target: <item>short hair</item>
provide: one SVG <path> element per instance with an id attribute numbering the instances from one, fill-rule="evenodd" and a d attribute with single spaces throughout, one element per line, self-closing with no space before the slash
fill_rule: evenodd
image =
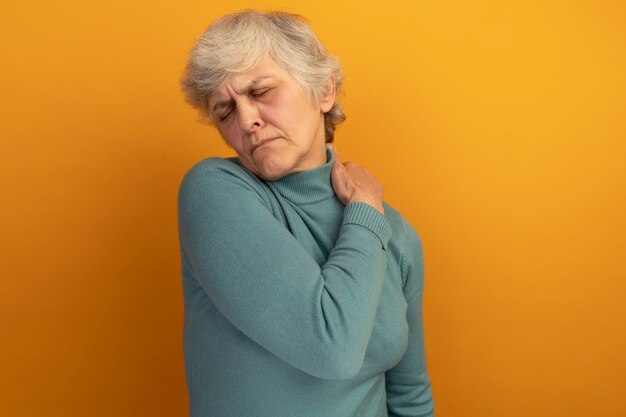
<path id="1" fill-rule="evenodd" d="M 326 142 L 333 142 L 336 125 L 344 121 L 345 117 L 339 98 L 343 81 L 343 75 L 338 59 L 328 54 L 320 41 L 302 16 L 284 12 L 263 12 L 252 10 L 246 10 L 223 16 L 212 23 L 201 35 L 192 49 L 182 78 L 180 82 L 186 101 L 199 111 L 203 121 L 207 123 L 212 123 L 208 102 L 209 95 L 222 85 L 230 74 L 246 72 L 258 64 L 264 57 L 269 56 L 279 65 L 289 72 L 303 89 L 310 94 L 312 99 L 316 104 L 327 92 L 327 81 L 329 76 L 333 74 L 335 82 L 336 100 L 330 111 L 324 114 L 325 134 Z"/>

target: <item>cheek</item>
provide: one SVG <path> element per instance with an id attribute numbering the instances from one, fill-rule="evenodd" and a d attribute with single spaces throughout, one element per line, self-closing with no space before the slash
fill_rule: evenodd
<path id="1" fill-rule="evenodd" d="M 225 127 L 218 129 L 219 133 L 230 146 L 236 149 L 238 149 L 240 145 L 241 141 L 238 137 L 235 129 L 231 126 Z"/>
<path id="2" fill-rule="evenodd" d="M 305 122 L 307 123 L 316 121 L 320 114 L 320 109 L 313 104 L 308 94 L 303 93 L 301 94 L 296 94 L 287 102 L 283 106 L 298 126 Z"/>
<path id="3" fill-rule="evenodd" d="M 292 129 L 301 126 L 302 122 L 307 110 L 299 101 L 281 100 L 265 106 L 262 112 L 262 116 L 265 122 L 279 128 Z"/>

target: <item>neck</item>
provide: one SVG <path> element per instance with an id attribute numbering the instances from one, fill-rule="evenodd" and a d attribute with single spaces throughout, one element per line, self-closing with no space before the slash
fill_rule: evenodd
<path id="1" fill-rule="evenodd" d="M 323 163 L 312 169 L 287 175 L 277 180 L 266 182 L 269 186 L 279 192 L 282 196 L 296 204 L 305 204 L 323 200 L 335 196 L 330 177 L 330 172 L 334 161 L 334 157 L 332 152 L 324 146 L 324 158 Z"/>

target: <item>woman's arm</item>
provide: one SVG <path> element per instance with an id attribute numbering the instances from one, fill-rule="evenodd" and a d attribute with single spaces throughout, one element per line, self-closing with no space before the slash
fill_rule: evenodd
<path id="1" fill-rule="evenodd" d="M 251 183 L 237 173 L 230 162 L 214 159 L 193 168 L 185 177 L 179 190 L 179 230 L 183 260 L 214 304 L 229 321 L 251 339 L 291 365 L 320 378 L 337 379 L 350 378 L 360 370 L 371 333 L 386 268 L 385 246 L 390 238 L 391 230 L 386 218 L 368 203 L 353 202 L 346 205 L 338 239 L 325 264 L 320 267 L 288 231 L 271 213 L 266 203 Z"/>
<path id="2" fill-rule="evenodd" d="M 385 374 L 386 382 L 388 413 L 390 417 L 424 417 L 433 416 L 434 407 L 430 382 L 427 372 L 423 335 L 422 308 L 423 280 L 423 253 L 420 239 L 412 227 L 406 222 L 405 247 L 402 260 L 402 273 L 405 284 L 403 289 L 407 302 L 407 311 L 406 316 L 409 329 L 409 340 L 406 352 L 400 362 Z"/>

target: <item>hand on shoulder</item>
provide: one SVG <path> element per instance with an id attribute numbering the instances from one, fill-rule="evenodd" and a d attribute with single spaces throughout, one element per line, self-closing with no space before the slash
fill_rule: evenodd
<path id="1" fill-rule="evenodd" d="M 334 146 L 330 143 L 329 146 L 334 155 L 334 163 L 331 172 L 331 179 L 334 190 L 339 199 L 346 205 L 352 202 L 362 202 L 370 205 L 384 215 L 383 200 L 383 186 L 368 170 L 352 162 L 342 163 Z"/>

